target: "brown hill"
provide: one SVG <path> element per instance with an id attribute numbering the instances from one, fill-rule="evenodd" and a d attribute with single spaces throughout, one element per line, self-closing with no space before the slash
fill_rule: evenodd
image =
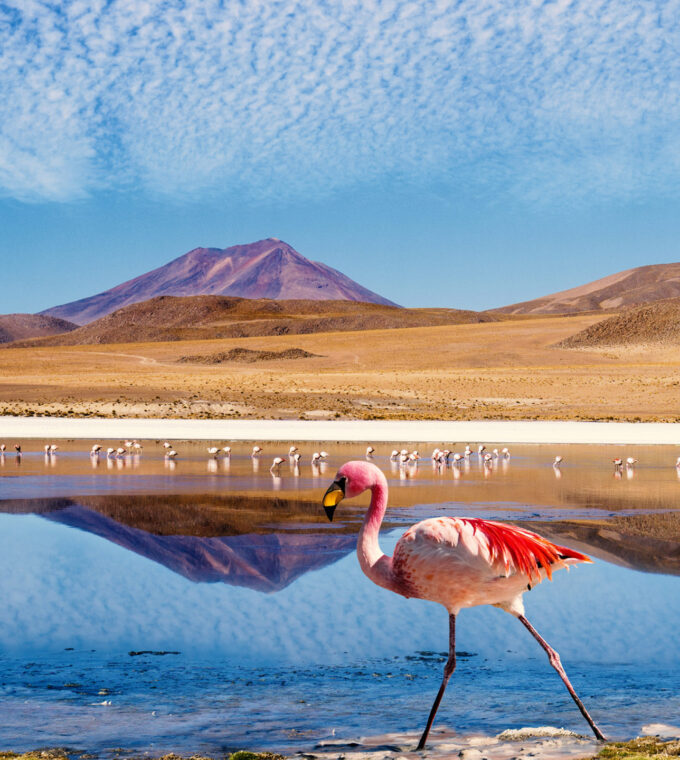
<path id="1" fill-rule="evenodd" d="M 250 244 L 239 245 L 224 249 L 208 248 L 196 248 L 163 266 L 94 296 L 48 309 L 41 313 L 70 320 L 81 325 L 91 322 L 130 304 L 142 302 L 161 295 L 187 296 L 212 294 L 257 299 L 346 300 L 395 305 L 390 301 L 358 284 L 340 272 L 324 264 L 308 260 L 286 243 L 275 238 L 270 238 Z"/>
<path id="2" fill-rule="evenodd" d="M 76 324 L 65 320 L 43 315 L 27 314 L 9 314 L 0 316 L 0 343 L 7 343 L 13 341 L 37 337 L 48 336 L 68 332 L 77 328 Z"/>
<path id="3" fill-rule="evenodd" d="M 492 310 L 496 313 L 515 314 L 555 314 L 618 309 L 680 296 L 680 263 L 645 266 L 623 271 L 578 287 L 556 293 L 529 301 L 518 303 Z"/>
<path id="4" fill-rule="evenodd" d="M 561 348 L 579 348 L 603 346 L 653 344 L 680 344 L 680 297 L 629 309 L 617 315 L 596 323 L 555 345 Z"/>
<path id="5" fill-rule="evenodd" d="M 451 309 L 404 309 L 400 307 L 349 301 L 270 300 L 264 299 L 256 300 L 217 296 L 200 296 L 184 297 L 163 296 L 128 306 L 72 332 L 49 338 L 12 343 L 11 347 L 73 345 L 228 338 L 425 326 L 495 321 L 499 318 L 489 314 Z"/>

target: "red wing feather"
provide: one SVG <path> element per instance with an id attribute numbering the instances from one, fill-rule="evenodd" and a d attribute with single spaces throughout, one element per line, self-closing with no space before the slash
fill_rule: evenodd
<path id="1" fill-rule="evenodd" d="M 530 579 L 534 573 L 540 578 L 540 568 L 544 568 L 549 579 L 552 577 L 552 564 L 561 560 L 570 559 L 583 562 L 591 562 L 590 557 L 565 547 L 555 544 L 533 532 L 501 523 L 474 518 L 465 518 L 465 522 L 472 526 L 473 532 L 482 534 L 486 540 L 492 560 L 499 560 L 503 562 L 507 573 L 511 565 L 519 572 L 525 573 Z"/>

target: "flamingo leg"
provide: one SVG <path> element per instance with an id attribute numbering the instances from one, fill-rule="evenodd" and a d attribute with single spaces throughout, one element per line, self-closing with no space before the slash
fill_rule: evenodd
<path id="1" fill-rule="evenodd" d="M 606 737 L 602 733 L 593 720 L 573 688 L 561 663 L 559 654 L 541 636 L 527 619 L 522 615 L 517 615 L 518 618 L 547 653 L 550 663 L 560 676 L 573 699 L 583 716 L 590 726 L 597 739 L 605 741 Z"/>
<path id="2" fill-rule="evenodd" d="M 456 663 L 455 640 L 455 626 L 456 618 L 455 614 L 450 614 L 449 619 L 449 654 L 448 659 L 444 667 L 443 679 L 440 687 L 430 712 L 426 726 L 418 744 L 417 750 L 422 750 L 425 746 L 430 731 L 435 717 L 450 677 L 455 669 Z"/>

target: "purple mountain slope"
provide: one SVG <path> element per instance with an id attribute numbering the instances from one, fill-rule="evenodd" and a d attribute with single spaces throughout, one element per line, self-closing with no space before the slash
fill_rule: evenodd
<path id="1" fill-rule="evenodd" d="M 340 272 L 322 263 L 310 261 L 284 242 L 273 237 L 253 243 L 224 249 L 208 248 L 197 248 L 159 268 L 146 273 L 99 294 L 45 310 L 40 313 L 69 320 L 81 325 L 91 322 L 124 306 L 164 295 L 186 296 L 195 295 L 223 295 L 257 299 L 349 300 L 391 305 L 395 304 L 358 284 Z"/>

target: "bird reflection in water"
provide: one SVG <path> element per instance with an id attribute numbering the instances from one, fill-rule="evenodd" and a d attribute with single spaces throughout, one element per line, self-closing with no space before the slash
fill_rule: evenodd
<path id="1" fill-rule="evenodd" d="M 216 458 L 211 458 L 207 460 L 207 468 L 208 472 L 213 473 L 219 472 L 218 471 L 218 462 Z"/>

